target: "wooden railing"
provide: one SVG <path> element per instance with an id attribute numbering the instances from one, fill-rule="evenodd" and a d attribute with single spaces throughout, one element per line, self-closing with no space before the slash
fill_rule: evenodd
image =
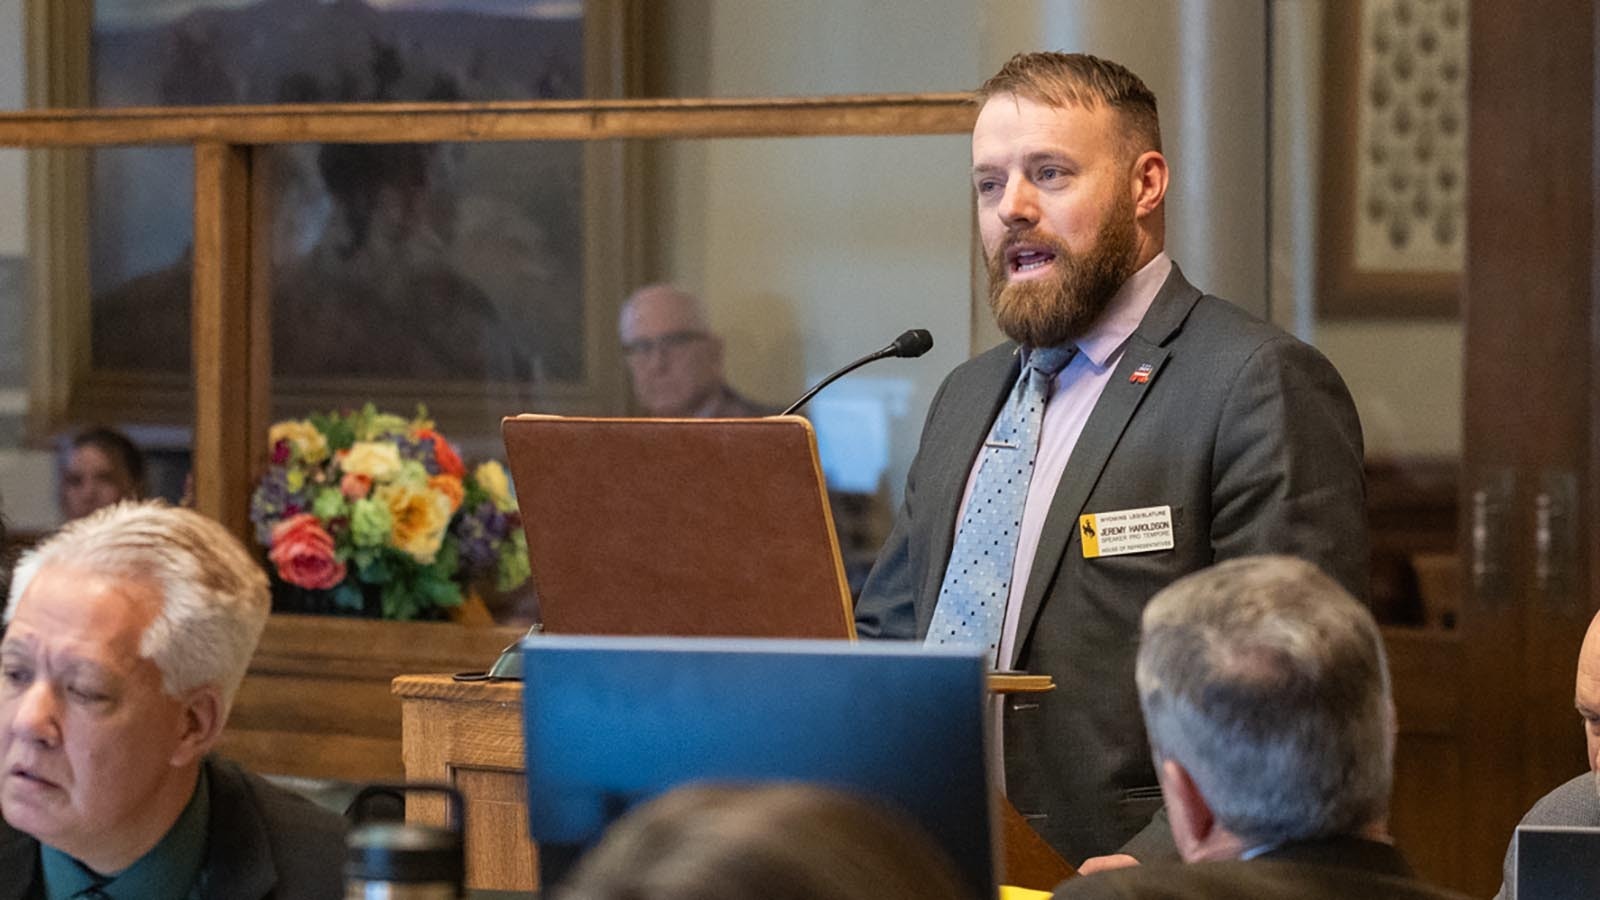
<path id="1" fill-rule="evenodd" d="M 256 153 L 272 145 L 315 142 L 380 143 L 723 138 L 955 134 L 970 130 L 976 111 L 965 93 L 781 98 L 206 107 L 202 108 L 42 109 L 0 115 L 0 147 L 51 148 L 121 145 L 191 145 L 194 152 L 194 264 L 191 308 L 195 394 L 193 454 L 195 506 L 248 539 L 248 501 L 256 468 L 264 458 L 271 405 L 271 315 L 264 213 L 269 203 Z"/>

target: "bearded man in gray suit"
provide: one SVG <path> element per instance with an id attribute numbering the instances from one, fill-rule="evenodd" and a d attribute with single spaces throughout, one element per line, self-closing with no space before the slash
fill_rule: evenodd
<path id="1" fill-rule="evenodd" d="M 1051 675 L 1055 691 L 1011 698 L 1001 714 L 1005 793 L 1042 836 L 1073 863 L 1122 848 L 1136 857 L 1173 854 L 1165 821 L 1150 822 L 1161 800 L 1143 729 L 1133 675 L 1140 613 L 1148 598 L 1180 576 L 1223 559 L 1261 553 L 1289 554 L 1315 562 L 1357 596 L 1365 595 L 1367 556 L 1361 432 L 1350 395 L 1335 370 L 1316 350 L 1189 284 L 1164 250 L 1164 199 L 1168 181 L 1154 96 L 1138 77 L 1116 63 L 1081 54 L 1035 53 L 1016 56 L 978 91 L 972 174 L 989 277 L 990 306 L 1011 341 L 960 366 L 944 381 L 931 406 L 895 526 L 855 609 L 862 636 L 983 645 L 998 668 Z"/>

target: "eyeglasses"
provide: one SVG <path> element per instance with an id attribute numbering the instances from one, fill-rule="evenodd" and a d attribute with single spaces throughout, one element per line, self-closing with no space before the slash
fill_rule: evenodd
<path id="1" fill-rule="evenodd" d="M 705 331 L 686 331 L 669 332 L 657 337 L 623 343 L 622 348 L 624 356 L 630 360 L 647 357 L 657 351 L 670 352 L 710 336 Z"/>

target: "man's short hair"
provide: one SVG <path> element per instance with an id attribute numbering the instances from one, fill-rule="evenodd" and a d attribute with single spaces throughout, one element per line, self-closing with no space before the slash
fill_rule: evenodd
<path id="1" fill-rule="evenodd" d="M 1087 54 L 1042 51 L 1016 54 L 975 92 L 975 100 L 980 106 L 996 96 L 1008 94 L 1029 99 L 1056 108 L 1074 106 L 1091 110 L 1105 104 L 1119 113 L 1125 125 L 1132 155 L 1162 148 L 1156 97 L 1139 77 L 1120 64 Z"/>
<path id="2" fill-rule="evenodd" d="M 1329 577 L 1308 562 L 1283 556 L 1260 556 L 1227 561 L 1174 582 L 1151 600 L 1144 612 L 1136 678 L 1156 763 L 1169 758 L 1185 767 L 1221 825 L 1252 847 L 1352 833 L 1386 817 L 1392 780 L 1394 725 L 1389 676 L 1380 634 L 1370 612 Z"/>
<path id="3" fill-rule="evenodd" d="M 152 585 L 162 598 L 160 610 L 141 638 L 140 655 L 153 661 L 163 674 L 163 690 L 172 697 L 209 683 L 220 687 L 225 711 L 244 676 L 270 610 L 269 586 L 264 570 L 237 539 L 215 521 L 193 511 L 154 501 L 118 503 L 71 522 L 18 560 L 3 620 L 9 622 L 33 578 L 46 566 L 57 565 Z"/>

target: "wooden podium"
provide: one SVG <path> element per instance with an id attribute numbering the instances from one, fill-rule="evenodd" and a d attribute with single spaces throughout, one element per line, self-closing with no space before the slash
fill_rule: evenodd
<path id="1" fill-rule="evenodd" d="M 544 631 L 556 634 L 855 639 L 853 613 L 811 424 L 797 415 L 746 419 L 623 419 L 522 415 L 501 421 L 539 597 Z M 520 682 L 456 683 L 448 676 L 418 675 L 395 678 L 392 690 L 402 701 L 403 759 L 408 780 L 452 783 L 467 800 L 466 846 L 468 888 L 489 890 L 535 889 L 536 852 L 528 836 Z M 998 824 L 1004 849 L 1001 881 L 1048 891 L 1074 871 L 1004 802 Z M 1051 690 L 1050 678 L 1030 676 L 991 676 L 990 690 L 999 693 Z M 418 823 L 444 824 L 444 801 L 419 796 L 408 801 L 407 818 Z"/>
<path id="2" fill-rule="evenodd" d="M 403 758 L 407 781 L 451 782 L 465 796 L 467 812 L 466 844 L 468 888 L 482 890 L 528 891 L 536 889 L 536 850 L 528 836 L 522 729 L 522 686 L 520 682 L 457 682 L 447 675 L 413 675 L 396 677 L 391 688 L 402 704 Z M 1031 829 L 1009 803 L 1001 801 L 1002 882 L 1046 891 L 1075 873 L 1070 866 Z M 443 799 L 418 795 L 407 799 L 407 820 L 415 823 L 441 825 L 447 820 Z M 990 689 L 1000 693 L 1050 690 L 1054 686 L 1043 676 L 991 676 Z"/>

